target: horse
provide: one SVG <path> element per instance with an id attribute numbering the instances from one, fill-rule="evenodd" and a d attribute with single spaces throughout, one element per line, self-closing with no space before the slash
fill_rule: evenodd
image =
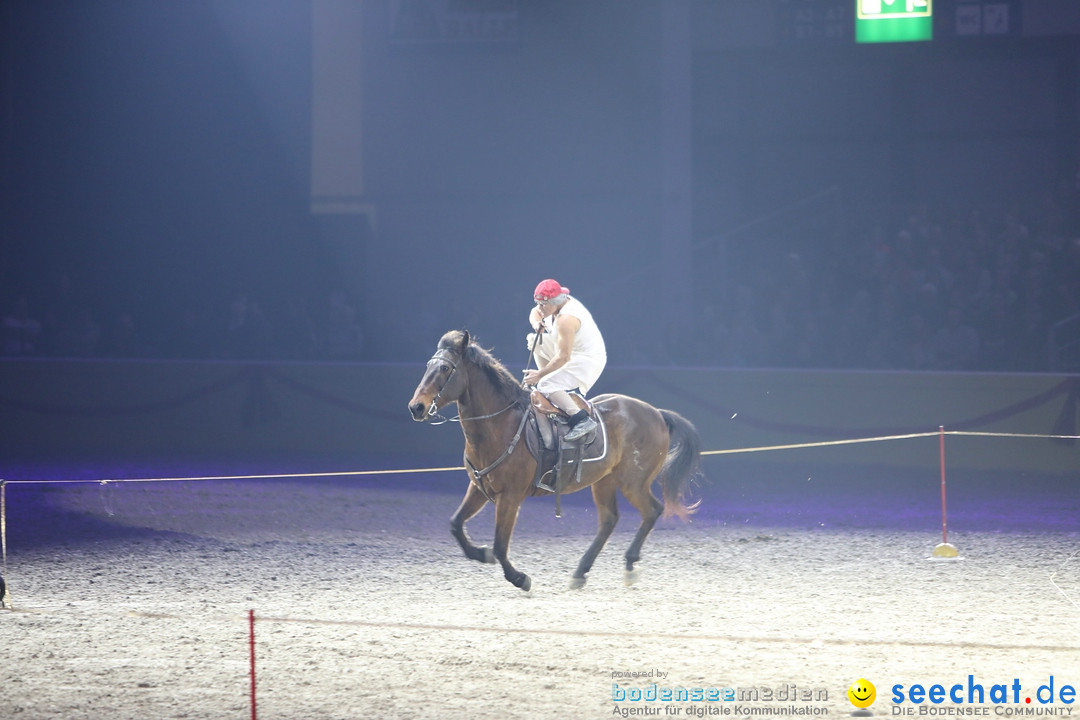
<path id="1" fill-rule="evenodd" d="M 484 563 L 500 562 L 505 579 L 527 593 L 531 587 L 531 577 L 515 568 L 507 554 L 520 507 L 526 498 L 549 493 L 535 485 L 537 462 L 521 438 L 530 410 L 530 393 L 488 350 L 473 342 L 468 331 L 451 330 L 442 336 L 407 407 L 416 422 L 428 421 L 444 405 L 457 402 L 460 424 L 465 438 L 464 457 L 470 481 L 463 499 L 450 521 L 451 532 L 467 558 Z M 607 450 L 596 462 L 581 462 L 579 482 L 569 482 L 563 493 L 590 487 L 598 515 L 598 532 L 572 574 L 571 587 L 582 588 L 595 560 L 609 538 L 619 518 L 617 491 L 621 491 L 643 518 L 625 555 L 626 584 L 634 583 L 642 546 L 660 516 L 690 517 L 699 504 L 688 505 L 685 499 L 690 481 L 700 474 L 700 439 L 694 424 L 676 413 L 621 394 L 601 394 L 591 400 L 606 436 Z M 490 501 L 495 505 L 494 549 L 473 544 L 464 526 Z M 659 476 L 663 502 L 652 493 L 652 484 Z"/>

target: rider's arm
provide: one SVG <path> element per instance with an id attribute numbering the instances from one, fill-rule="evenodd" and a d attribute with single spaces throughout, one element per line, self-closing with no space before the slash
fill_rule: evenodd
<path id="1" fill-rule="evenodd" d="M 558 327 L 556 354 L 544 367 L 539 370 L 538 378 L 551 374 L 563 366 L 570 360 L 574 339 L 577 331 L 580 327 L 580 320 L 574 317 L 558 315 L 556 319 Z"/>

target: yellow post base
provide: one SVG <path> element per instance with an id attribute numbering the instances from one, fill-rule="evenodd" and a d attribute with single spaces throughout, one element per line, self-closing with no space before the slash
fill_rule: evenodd
<path id="1" fill-rule="evenodd" d="M 956 547 L 949 543 L 939 543 L 934 549 L 931 556 L 938 558 L 954 558 L 958 556 L 958 551 Z"/>

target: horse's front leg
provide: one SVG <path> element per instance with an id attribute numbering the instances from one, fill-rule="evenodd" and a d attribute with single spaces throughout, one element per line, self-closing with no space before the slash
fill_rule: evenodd
<path id="1" fill-rule="evenodd" d="M 493 564 L 495 559 L 492 549 L 486 546 L 477 546 L 471 541 L 465 528 L 466 522 L 473 517 L 485 506 L 488 501 L 487 497 L 480 491 L 474 483 L 470 482 L 466 493 L 460 505 L 452 517 L 450 522 L 452 534 L 468 558 L 481 562 Z"/>
<path id="2" fill-rule="evenodd" d="M 495 499 L 496 511 L 496 520 L 494 546 L 495 557 L 502 566 L 505 578 L 512 584 L 526 592 L 531 589 L 531 580 L 528 575 L 517 570 L 510 562 L 508 558 L 508 549 L 523 498 L 519 497 L 510 498 L 505 495 L 497 495 Z"/>

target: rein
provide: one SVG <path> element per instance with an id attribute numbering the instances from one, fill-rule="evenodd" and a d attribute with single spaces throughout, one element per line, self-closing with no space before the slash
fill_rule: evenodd
<path id="1" fill-rule="evenodd" d="M 448 363 L 452 368 L 437 392 L 428 411 L 429 422 L 433 425 L 439 425 L 449 422 L 457 422 L 483 420 L 498 416 L 521 404 L 519 400 L 512 401 L 505 407 L 495 412 L 479 416 L 446 418 L 438 414 L 438 402 L 443 392 L 458 369 L 458 363 L 446 356 L 448 350 L 444 348 L 437 351 L 428 362 L 442 361 Z M 485 468 L 478 470 L 466 455 L 464 459 L 471 473 L 471 480 L 490 502 L 494 502 L 482 482 L 483 478 L 489 474 L 505 461 L 514 451 L 522 436 L 529 414 L 528 409 L 525 408 L 516 431 L 508 446 L 499 458 Z"/>
<path id="2" fill-rule="evenodd" d="M 438 421 L 433 421 L 428 424 L 435 426 L 450 422 L 459 423 L 465 421 L 470 421 L 487 419 L 495 417 L 511 409 L 519 404 L 518 401 L 514 401 L 500 410 L 489 414 L 479 416 L 463 417 L 459 415 L 449 418 L 433 413 L 429 409 L 429 416 L 433 418 L 438 418 Z"/>

